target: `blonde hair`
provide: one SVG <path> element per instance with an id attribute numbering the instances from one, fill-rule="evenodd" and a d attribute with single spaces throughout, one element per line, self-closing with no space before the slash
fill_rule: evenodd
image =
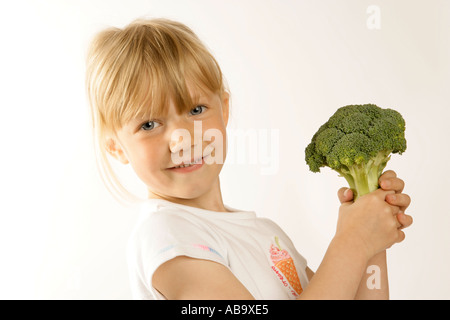
<path id="1" fill-rule="evenodd" d="M 136 201 L 138 198 L 128 191 L 118 179 L 108 159 L 106 142 L 108 137 L 114 136 L 117 131 L 130 120 L 138 117 L 151 120 L 166 114 L 169 101 L 173 101 L 179 114 L 195 107 L 187 83 L 202 91 L 206 90 L 221 95 L 226 91 L 222 72 L 216 60 L 190 28 L 181 23 L 165 19 L 137 19 L 122 29 L 112 27 L 98 33 L 92 41 L 87 56 L 86 83 L 94 135 L 94 143 L 98 168 L 103 181 L 113 196 L 121 202 Z"/>

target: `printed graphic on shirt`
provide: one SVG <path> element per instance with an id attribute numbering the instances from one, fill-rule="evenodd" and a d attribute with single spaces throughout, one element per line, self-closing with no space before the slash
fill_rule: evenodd
<path id="1" fill-rule="evenodd" d="M 272 264 L 271 268 L 276 274 L 280 280 L 283 284 L 289 291 L 294 297 L 298 297 L 303 291 L 296 268 L 293 260 L 287 250 L 283 249 L 280 245 L 279 240 L 277 236 L 275 236 L 275 243 L 271 244 L 269 252 L 270 252 L 270 257 Z"/>
<path id="2" fill-rule="evenodd" d="M 205 251 L 209 251 L 217 255 L 222 258 L 223 258 L 219 252 L 218 252 L 214 249 L 210 247 L 200 244 L 196 244 L 192 245 L 196 248 L 197 248 L 201 249 Z"/>

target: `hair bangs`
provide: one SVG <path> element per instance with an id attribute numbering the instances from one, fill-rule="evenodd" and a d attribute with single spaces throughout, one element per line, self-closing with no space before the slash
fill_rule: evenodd
<path id="1" fill-rule="evenodd" d="M 138 59 L 126 61 L 132 69 L 127 83 L 123 83 L 120 87 L 126 88 L 123 92 L 124 98 L 116 116 L 118 128 L 134 118 L 153 119 L 164 116 L 167 112 L 169 103 L 174 103 L 178 115 L 195 107 L 197 98 L 193 92 L 198 91 L 203 92 L 222 93 L 223 89 L 222 73 L 218 64 L 214 58 L 199 41 L 193 33 L 189 33 L 180 26 L 178 32 L 183 33 L 184 39 L 178 34 L 170 29 L 157 32 L 149 26 L 144 28 L 136 22 L 129 27 L 138 26 L 143 34 L 137 39 L 141 42 L 137 53 Z M 192 41 L 185 41 L 188 37 Z"/>

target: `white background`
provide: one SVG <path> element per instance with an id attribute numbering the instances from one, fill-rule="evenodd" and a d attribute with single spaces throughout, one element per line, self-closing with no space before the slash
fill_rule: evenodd
<path id="1" fill-rule="evenodd" d="M 0 299 L 130 299 L 125 257 L 126 242 L 137 216 L 137 209 L 120 206 L 107 192 L 96 171 L 90 133 L 87 102 L 84 89 L 84 58 L 89 41 L 96 32 L 108 26 L 122 27 L 138 17 L 165 17 L 181 21 L 191 27 L 207 45 L 220 63 L 232 92 L 232 114 L 229 129 L 279 129 L 279 171 L 273 175 L 261 175 L 262 164 L 225 164 L 220 177 L 224 200 L 230 207 L 256 211 L 258 215 L 271 218 L 283 227 L 313 270 L 317 268 L 334 233 L 339 203 L 335 192 L 346 182 L 329 169 L 317 174 L 310 173 L 304 161 L 304 149 L 317 129 L 337 108 L 349 104 L 373 103 L 401 111 L 407 123 L 408 150 L 402 156 L 394 155 L 388 165 L 406 182 L 405 190 L 413 199 L 408 212 L 415 218 L 414 226 L 406 230 L 406 240 L 388 251 L 392 299 L 450 299 L 449 172 L 450 102 L 450 1 L 374 1 L 357 0 L 343 1 L 193 0 L 125 1 L 97 0 L 7 1 L 0 13 L 0 79 L 1 96 L 0 137 L 1 141 L 0 174 Z M 381 8 L 380 30 L 370 30 L 366 23 L 370 16 L 365 10 L 373 3 Z M 132 176 L 130 185 L 143 188 Z"/>

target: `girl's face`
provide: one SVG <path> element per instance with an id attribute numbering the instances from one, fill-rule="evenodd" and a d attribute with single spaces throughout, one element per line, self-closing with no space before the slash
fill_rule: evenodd
<path id="1" fill-rule="evenodd" d="M 148 186 L 150 198 L 155 197 L 190 199 L 198 198 L 209 191 L 217 181 L 226 156 L 226 126 L 228 121 L 229 103 L 229 96 L 227 92 L 222 95 L 191 90 L 191 96 L 199 98 L 193 108 L 184 114 L 178 115 L 172 100 L 166 116 L 158 119 L 134 119 L 122 127 L 117 133 L 117 139 L 109 139 L 107 151 L 123 163 L 130 163 L 138 176 Z M 177 159 L 185 157 L 196 160 L 201 149 L 201 156 L 208 156 L 212 159 L 218 155 L 223 155 L 223 161 L 208 162 L 206 158 L 203 165 L 198 169 L 188 172 L 171 169 L 182 164 Z M 222 133 L 206 140 L 204 134 L 208 129 L 215 129 L 209 131 Z M 182 139 L 173 134 L 175 130 L 190 135 L 190 139 Z M 198 131 L 200 122 L 202 132 L 196 131 L 194 136 L 194 120 Z M 194 145 L 197 150 L 194 155 Z"/>

